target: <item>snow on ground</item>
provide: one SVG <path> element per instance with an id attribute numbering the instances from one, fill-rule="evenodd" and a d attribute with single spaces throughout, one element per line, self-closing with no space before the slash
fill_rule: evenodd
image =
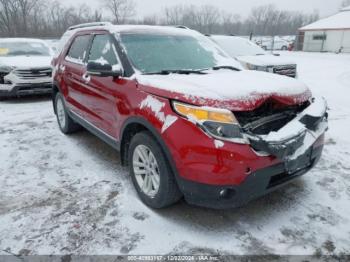
<path id="1" fill-rule="evenodd" d="M 350 124 L 350 55 L 294 53 L 282 53 L 298 63 L 300 79 L 310 86 L 315 94 L 325 96 L 329 102 L 330 112 L 330 127 L 323 159 L 313 171 L 286 187 L 236 210 L 212 210 L 190 206 L 183 202 L 168 209 L 159 211 L 149 209 L 140 202 L 133 187 L 127 171 L 121 167 L 118 153 L 86 131 L 70 136 L 65 136 L 59 132 L 49 99 L 33 98 L 10 100 L 0 104 L 0 254 L 170 254 L 195 254 L 205 252 L 209 254 L 333 254 L 350 253 L 350 136 L 348 136 Z"/>

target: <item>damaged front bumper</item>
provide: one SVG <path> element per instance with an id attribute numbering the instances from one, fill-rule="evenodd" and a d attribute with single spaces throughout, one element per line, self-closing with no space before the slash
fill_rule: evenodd
<path id="1" fill-rule="evenodd" d="M 52 76 L 38 77 L 30 76 L 26 78 L 21 78 L 12 72 L 4 77 L 4 83 L 0 83 L 0 97 L 12 97 L 28 95 L 43 94 L 50 94 L 52 91 Z"/>
<path id="2" fill-rule="evenodd" d="M 304 169 L 311 165 L 312 148 L 316 141 L 328 130 L 328 121 L 327 104 L 324 98 L 314 98 L 309 106 L 295 118 L 286 125 L 276 132 L 272 132 L 267 135 L 256 135 L 252 133 L 247 133 L 246 135 L 249 140 L 251 147 L 259 154 L 271 155 L 276 157 L 285 163 L 285 167 L 288 173 L 293 173 L 299 170 Z"/>

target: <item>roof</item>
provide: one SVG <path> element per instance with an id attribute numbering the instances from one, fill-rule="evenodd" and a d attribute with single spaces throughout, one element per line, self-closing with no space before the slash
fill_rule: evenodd
<path id="1" fill-rule="evenodd" d="M 11 42 L 9 43 L 16 42 L 37 42 L 44 43 L 45 45 L 45 41 L 41 40 L 42 39 L 26 38 L 0 38 L 0 42 Z"/>
<path id="2" fill-rule="evenodd" d="M 299 29 L 299 31 L 303 31 L 334 30 L 350 30 L 350 6 L 343 8 L 340 12 L 334 15 L 324 19 L 322 19 Z"/>

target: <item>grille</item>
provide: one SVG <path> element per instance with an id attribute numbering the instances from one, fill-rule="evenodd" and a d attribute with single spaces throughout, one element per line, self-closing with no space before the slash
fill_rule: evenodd
<path id="1" fill-rule="evenodd" d="M 295 78 L 296 76 L 297 70 L 295 65 L 287 65 L 285 66 L 278 66 L 274 67 L 274 73 L 291 77 Z"/>
<path id="2" fill-rule="evenodd" d="M 39 69 L 30 69 L 22 70 L 18 69 L 13 72 L 13 73 L 21 79 L 35 79 L 40 78 L 51 77 L 52 73 L 52 69 L 50 68 L 41 68 Z"/>

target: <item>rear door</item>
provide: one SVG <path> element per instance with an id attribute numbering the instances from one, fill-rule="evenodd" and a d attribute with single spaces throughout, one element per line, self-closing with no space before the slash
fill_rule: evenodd
<path id="1" fill-rule="evenodd" d="M 59 70 L 63 71 L 63 75 L 64 81 L 66 85 L 67 90 L 66 99 L 70 108 L 70 110 L 85 118 L 89 116 L 90 114 L 88 107 L 86 105 L 85 96 L 84 81 L 83 76 L 86 70 L 86 64 L 87 52 L 91 43 L 92 35 L 90 34 L 84 34 L 80 35 L 77 35 L 72 42 L 63 62 L 60 66 Z"/>

